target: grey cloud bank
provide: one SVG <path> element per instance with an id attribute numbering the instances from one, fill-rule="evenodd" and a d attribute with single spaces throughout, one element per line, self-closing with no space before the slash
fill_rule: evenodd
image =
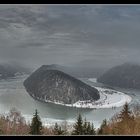
<path id="1" fill-rule="evenodd" d="M 13 61 L 33 67 L 38 67 L 43 64 L 51 64 L 53 63 L 65 65 L 91 66 L 103 68 L 107 68 L 126 62 L 135 62 L 139 63 L 140 49 L 140 38 L 139 40 L 140 32 L 140 5 L 127 5 L 123 6 L 119 5 L 65 5 L 6 5 L 0 5 L 0 62 L 11 62 Z"/>

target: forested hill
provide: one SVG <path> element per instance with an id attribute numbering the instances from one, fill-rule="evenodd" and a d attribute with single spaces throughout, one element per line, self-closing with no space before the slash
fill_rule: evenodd
<path id="1" fill-rule="evenodd" d="M 127 88 L 140 89 L 140 65 L 130 63 L 126 63 L 121 65 L 120 65 L 112 68 L 106 72 L 97 79 L 97 81 L 108 85 L 113 86 L 125 88 Z"/>
<path id="2" fill-rule="evenodd" d="M 47 66 L 43 65 L 33 73 L 24 81 L 24 85 L 28 93 L 33 97 L 42 101 L 49 100 L 53 102 L 60 102 L 66 104 L 71 104 L 76 102 L 80 100 L 82 101 L 87 100 L 97 100 L 100 98 L 98 92 L 99 91 L 92 87 L 75 78 L 61 71 L 55 70 L 49 70 L 48 71 Z"/>

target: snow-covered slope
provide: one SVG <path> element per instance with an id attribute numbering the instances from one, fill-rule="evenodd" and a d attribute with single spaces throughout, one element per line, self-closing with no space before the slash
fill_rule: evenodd
<path id="1" fill-rule="evenodd" d="M 80 101 L 80 100 L 77 102 L 73 104 L 64 104 L 60 102 L 54 102 L 47 100 L 44 101 L 46 102 L 51 102 L 57 104 L 71 107 L 84 108 L 97 108 L 95 109 L 102 108 L 111 108 L 123 106 L 126 102 L 129 103 L 131 102 L 132 98 L 129 96 L 121 92 L 110 89 L 98 87 L 93 87 L 95 88 L 99 91 L 100 97 L 100 99 L 96 101 L 93 101 L 93 102 L 89 100 L 85 101 Z"/>

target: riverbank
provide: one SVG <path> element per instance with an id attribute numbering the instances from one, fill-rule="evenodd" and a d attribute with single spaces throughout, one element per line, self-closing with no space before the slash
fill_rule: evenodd
<path id="1" fill-rule="evenodd" d="M 88 101 L 79 101 L 73 104 L 65 104 L 61 102 L 56 101 L 44 100 L 44 102 L 49 103 L 47 102 L 51 103 L 55 103 L 54 104 L 66 106 L 80 108 L 89 108 L 93 109 L 104 108 L 112 108 L 119 107 L 123 106 L 126 102 L 129 103 L 131 102 L 132 98 L 124 93 L 114 90 L 105 88 L 97 87 L 93 87 L 95 88 L 99 91 L 100 97 L 100 99 L 96 101 L 86 100 Z M 43 100 L 38 98 L 37 98 L 39 100 Z"/>

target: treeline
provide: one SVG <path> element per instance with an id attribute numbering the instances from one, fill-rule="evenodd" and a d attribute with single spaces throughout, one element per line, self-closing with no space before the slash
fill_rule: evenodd
<path id="1" fill-rule="evenodd" d="M 0 116 L 0 134 L 3 135 L 140 135 L 140 106 L 135 106 L 131 111 L 129 108 L 128 104 L 126 103 L 123 107 L 122 111 L 114 116 L 108 121 L 105 118 L 102 123 L 100 127 L 101 128 L 95 129 L 94 124 L 86 120 L 86 118 L 83 119 L 81 115 L 79 114 L 75 122 L 72 127 L 72 129 L 69 129 L 66 121 L 63 125 L 58 125 L 56 122 L 53 127 L 49 127 L 43 126 L 39 115 L 37 110 L 36 109 L 31 122 L 32 123 L 26 122 L 24 117 L 22 117 L 21 113 L 15 109 L 11 109 L 8 115 L 5 116 L 3 115 Z"/>

